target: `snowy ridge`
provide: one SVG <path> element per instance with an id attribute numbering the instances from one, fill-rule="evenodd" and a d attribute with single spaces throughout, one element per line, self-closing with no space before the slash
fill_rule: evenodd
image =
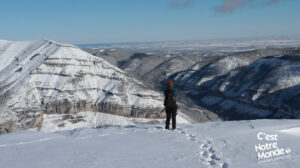
<path id="1" fill-rule="evenodd" d="M 156 118 L 161 118 L 164 116 L 162 102 L 162 95 L 155 91 L 147 89 L 143 83 L 135 79 L 130 77 L 123 71 L 100 58 L 98 58 L 74 46 L 66 44 L 62 44 L 47 40 L 38 40 L 34 41 L 16 42 L 0 41 L 0 92 L 1 98 L 0 102 L 1 106 L 0 113 L 0 128 L 5 128 L 7 133 L 7 122 L 14 122 L 15 127 L 20 128 L 24 128 L 41 127 L 43 120 L 43 114 L 51 114 L 55 113 L 64 114 L 75 114 L 79 112 L 89 111 L 110 113 L 127 117 Z"/>

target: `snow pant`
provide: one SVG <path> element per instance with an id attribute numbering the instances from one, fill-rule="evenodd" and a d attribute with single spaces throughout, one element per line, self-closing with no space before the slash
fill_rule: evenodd
<path id="1" fill-rule="evenodd" d="M 177 107 L 166 107 L 166 118 L 167 116 L 166 120 L 166 124 L 165 129 L 169 129 L 170 120 L 172 117 L 172 129 L 176 129 L 176 119 Z"/>

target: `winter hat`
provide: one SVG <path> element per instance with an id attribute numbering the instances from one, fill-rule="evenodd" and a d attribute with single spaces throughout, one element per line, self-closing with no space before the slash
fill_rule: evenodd
<path id="1" fill-rule="evenodd" d="M 169 79 L 168 84 L 169 87 L 173 87 L 174 85 L 172 80 L 170 80 Z"/>

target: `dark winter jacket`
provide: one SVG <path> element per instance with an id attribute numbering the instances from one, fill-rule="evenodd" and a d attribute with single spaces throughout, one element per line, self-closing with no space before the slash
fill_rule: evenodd
<path id="1" fill-rule="evenodd" d="M 164 92 L 165 97 L 164 106 L 171 107 L 177 107 L 176 103 L 176 99 L 175 98 L 177 95 L 176 89 L 173 87 L 168 87 Z M 173 98 L 170 100 L 169 101 L 168 96 L 169 94 L 173 94 Z"/>
<path id="2" fill-rule="evenodd" d="M 173 87 L 168 87 L 165 92 L 165 96 L 166 94 L 167 89 L 172 90 L 174 91 L 174 95 L 176 98 L 177 94 L 176 89 Z"/>

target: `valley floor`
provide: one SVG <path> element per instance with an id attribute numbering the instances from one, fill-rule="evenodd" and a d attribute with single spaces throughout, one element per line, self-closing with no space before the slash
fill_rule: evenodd
<path id="1" fill-rule="evenodd" d="M 0 168 L 97 168 L 135 168 L 160 168 L 176 167 L 189 168 L 198 167 L 245 168 L 259 167 L 268 168 L 297 168 L 300 164 L 300 120 L 252 120 L 250 121 L 236 121 L 224 122 L 220 121 L 214 122 L 195 124 L 179 124 L 178 129 L 174 131 L 164 130 L 162 125 L 147 125 L 125 126 L 91 129 L 87 128 L 77 129 L 70 131 L 61 131 L 50 133 L 31 131 L 21 131 L 0 136 Z M 277 148 L 262 150 L 267 146 L 261 147 L 266 144 L 277 143 L 277 147 L 284 149 L 284 154 L 272 158 L 257 160 L 258 153 L 266 152 L 276 150 Z M 260 141 L 258 138 L 268 138 Z"/>

